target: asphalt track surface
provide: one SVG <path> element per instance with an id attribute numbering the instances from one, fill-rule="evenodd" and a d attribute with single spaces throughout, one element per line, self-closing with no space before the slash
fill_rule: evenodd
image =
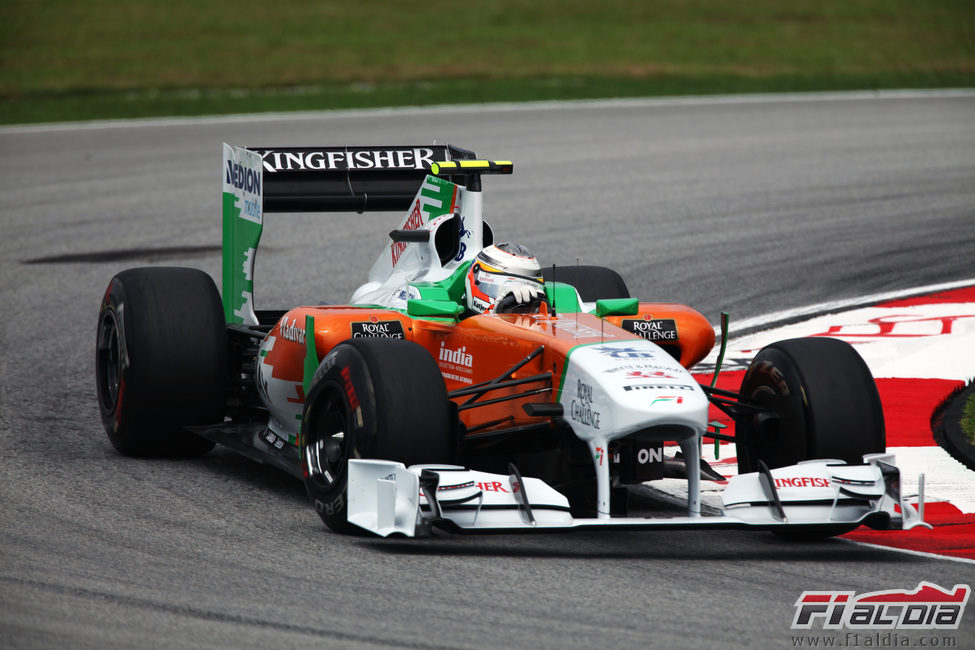
<path id="1" fill-rule="evenodd" d="M 604 264 L 620 269 L 635 296 L 691 304 L 715 322 L 722 309 L 741 319 L 792 307 L 971 277 L 975 232 L 975 93 L 605 103 L 367 112 L 252 120 L 168 121 L 99 127 L 0 129 L 0 200 L 3 321 L 0 436 L 0 644 L 7 648 L 250 647 L 791 647 L 793 604 L 803 589 L 913 589 L 922 579 L 946 587 L 975 581 L 975 566 L 831 541 L 793 544 L 765 534 L 741 532 L 581 533 L 563 535 L 462 537 L 391 541 L 339 536 L 326 531 L 293 479 L 219 449 L 196 460 L 137 460 L 115 454 L 101 429 L 92 380 L 97 305 L 113 272 L 147 263 L 194 266 L 220 277 L 220 142 L 249 145 L 454 143 L 515 164 L 514 176 L 485 178 L 485 214 L 500 237 L 530 245 L 543 262 Z M 256 291 L 259 308 L 348 298 L 378 253 L 395 215 L 274 216 L 259 254 Z M 973 647 L 975 615 L 968 612 L 954 647 Z"/>

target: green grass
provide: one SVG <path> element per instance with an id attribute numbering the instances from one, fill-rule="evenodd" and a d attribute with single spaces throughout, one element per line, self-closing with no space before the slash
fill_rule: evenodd
<path id="1" fill-rule="evenodd" d="M 559 0 L 409 3 L 395 0 L 257 2 L 253 0 L 126 0 L 4 0 L 0 5 L 0 123 L 32 121 L 510 100 L 736 92 L 975 86 L 975 1 L 967 0 L 823 0 L 813 3 L 790 0 L 655 0 Z"/>
<path id="2" fill-rule="evenodd" d="M 970 443 L 975 444 L 975 395 L 970 395 L 963 407 L 962 416 L 960 420 L 960 427 Z"/>

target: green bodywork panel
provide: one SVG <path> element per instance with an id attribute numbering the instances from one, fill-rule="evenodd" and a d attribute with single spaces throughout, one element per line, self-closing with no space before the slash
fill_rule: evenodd
<path id="1" fill-rule="evenodd" d="M 440 317 L 455 318 L 461 314 L 464 310 L 463 306 L 452 301 L 448 300 L 422 299 L 413 299 L 408 301 L 407 314 L 412 317 Z"/>
<path id="2" fill-rule="evenodd" d="M 605 299 L 597 300 L 595 313 L 598 317 L 603 318 L 610 315 L 636 315 L 639 311 L 639 300 L 635 298 L 622 298 L 620 299 Z"/>
<path id="3" fill-rule="evenodd" d="M 574 287 L 571 285 L 559 282 L 545 282 L 545 289 L 549 305 L 549 309 L 561 313 L 576 313 L 581 311 L 581 307 L 578 301 L 577 293 Z"/>
<path id="4" fill-rule="evenodd" d="M 447 278 L 434 282 L 415 282 L 410 284 L 419 290 L 423 299 L 449 300 L 461 305 L 465 305 L 465 295 L 466 291 L 465 282 L 466 275 L 471 263 L 467 262 L 459 267 Z"/>
<path id="5" fill-rule="evenodd" d="M 306 354 L 303 367 L 303 389 L 306 396 L 310 390 L 312 378 L 318 367 L 319 361 L 316 346 L 314 323 L 314 318 L 310 315 L 306 315 L 305 320 L 305 338 Z"/>
<path id="6" fill-rule="evenodd" d="M 223 285 L 222 296 L 225 318 L 228 323 L 243 323 L 253 295 L 253 278 L 248 270 L 248 264 L 252 264 L 252 257 L 257 248 L 262 234 L 262 224 L 240 218 L 241 209 L 234 194 L 223 193 L 223 208 L 222 277 Z"/>

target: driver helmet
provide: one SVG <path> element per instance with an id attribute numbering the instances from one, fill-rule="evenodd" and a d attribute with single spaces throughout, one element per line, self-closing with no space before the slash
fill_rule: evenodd
<path id="1" fill-rule="evenodd" d="M 511 290 L 513 285 L 533 285 L 544 289 L 544 282 L 539 263 L 531 252 L 524 246 L 507 242 L 502 242 L 482 249 L 477 255 L 468 271 L 466 279 L 466 301 L 469 309 L 478 313 L 484 313 L 493 310 L 498 300 Z"/>

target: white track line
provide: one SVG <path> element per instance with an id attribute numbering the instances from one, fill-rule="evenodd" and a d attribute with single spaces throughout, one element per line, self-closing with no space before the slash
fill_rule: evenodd
<path id="1" fill-rule="evenodd" d="M 825 302 L 808 306 L 775 312 L 756 317 L 745 319 L 729 324 L 729 336 L 745 330 L 772 329 L 785 322 L 821 316 L 893 300 L 950 290 L 975 285 L 975 277 L 970 279 L 935 284 L 919 287 L 875 293 L 848 299 Z M 720 334 L 720 325 L 715 327 L 715 334 Z"/>
<path id="2" fill-rule="evenodd" d="M 582 108 L 670 107 L 681 106 L 740 105 L 769 103 L 801 103 L 882 100 L 893 100 L 975 98 L 975 91 L 968 89 L 939 89 L 935 90 L 897 90 L 793 93 L 758 93 L 754 94 L 641 98 L 554 100 L 527 102 L 509 102 L 378 108 L 236 114 L 214 116 L 146 118 L 6 126 L 0 126 L 0 134 L 33 133 L 145 127 L 164 127 L 211 124 L 239 124 L 284 121 L 322 120 L 339 118 L 453 113 L 518 112 L 538 110 L 560 110 Z"/>
<path id="3" fill-rule="evenodd" d="M 839 537 L 833 539 L 836 539 L 848 543 L 879 550 L 899 552 L 905 554 L 923 557 L 931 559 L 945 560 L 968 564 L 975 565 L 975 560 L 946 555 L 889 546 L 878 545 Z"/>

